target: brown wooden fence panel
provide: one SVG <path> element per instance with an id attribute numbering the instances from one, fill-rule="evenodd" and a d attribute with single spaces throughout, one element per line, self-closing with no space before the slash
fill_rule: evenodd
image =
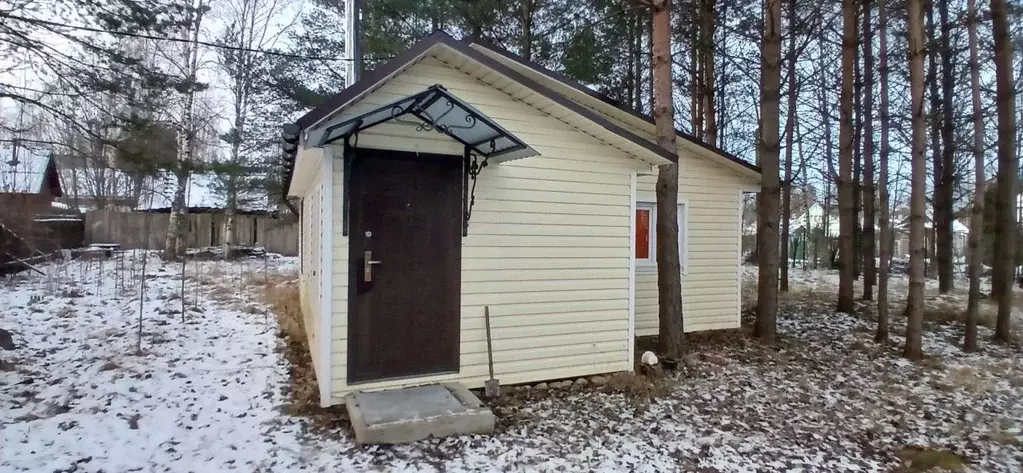
<path id="1" fill-rule="evenodd" d="M 169 215 L 165 213 L 127 212 L 112 210 L 87 211 L 85 218 L 85 243 L 115 243 L 129 249 L 141 248 L 158 249 L 163 248 L 168 226 Z M 262 247 L 269 251 L 295 257 L 298 253 L 299 227 L 295 219 L 275 219 L 267 215 L 238 215 L 235 220 L 236 245 Z M 198 248 L 223 245 L 225 216 L 221 214 L 187 214 L 186 218 L 187 230 L 185 238 L 189 247 Z"/>

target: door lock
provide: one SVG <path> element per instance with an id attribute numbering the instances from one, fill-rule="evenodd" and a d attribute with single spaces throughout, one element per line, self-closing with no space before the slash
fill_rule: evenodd
<path id="1" fill-rule="evenodd" d="M 364 251 L 364 282 L 372 282 L 372 266 L 375 265 L 381 264 L 381 261 L 372 260 L 372 251 Z"/>

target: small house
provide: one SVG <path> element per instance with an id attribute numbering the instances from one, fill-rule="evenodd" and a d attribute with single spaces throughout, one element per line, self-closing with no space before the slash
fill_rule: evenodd
<path id="1" fill-rule="evenodd" d="M 28 258 L 50 253 L 61 248 L 73 248 L 82 245 L 83 225 L 81 213 L 57 201 L 64 193 L 57 166 L 51 153 L 32 148 L 19 146 L 16 142 L 14 146 L 0 148 L 0 228 L 0 265 L 22 258 Z"/>
<path id="2" fill-rule="evenodd" d="M 489 312 L 494 374 L 502 383 L 515 384 L 633 370 L 635 337 L 658 333 L 655 186 L 658 165 L 680 163 L 679 219 L 685 331 L 737 328 L 740 324 L 740 241 L 742 193 L 759 191 L 759 168 L 679 132 L 677 156 L 656 146 L 652 120 L 560 75 L 500 49 L 435 33 L 286 127 L 286 154 L 283 185 L 288 197 L 300 199 L 302 308 L 323 405 L 340 404 L 347 393 L 447 381 L 480 388 L 488 377 L 488 339 L 485 314 Z"/>

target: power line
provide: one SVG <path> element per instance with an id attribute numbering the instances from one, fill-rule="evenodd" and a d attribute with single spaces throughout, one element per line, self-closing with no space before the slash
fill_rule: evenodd
<path id="1" fill-rule="evenodd" d="M 65 28 L 91 32 L 108 34 L 116 36 L 140 38 L 145 39 L 181 43 L 195 43 L 209 47 L 242 52 L 248 52 L 297 59 L 316 61 L 352 61 L 352 58 L 345 58 L 304 55 L 268 50 L 248 48 L 204 41 L 193 41 L 188 39 L 150 35 L 150 34 L 139 33 L 65 24 L 34 18 L 23 17 L 4 13 L 0 13 L 0 17 L 13 20 L 59 28 Z M 394 57 L 374 57 L 362 59 L 366 60 L 375 60 L 390 59 Z"/>

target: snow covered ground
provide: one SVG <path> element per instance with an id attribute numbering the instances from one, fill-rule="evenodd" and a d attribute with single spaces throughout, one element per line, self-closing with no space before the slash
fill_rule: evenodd
<path id="1" fill-rule="evenodd" d="M 357 447 L 343 425 L 327 431 L 311 429 L 307 420 L 282 414 L 289 366 L 279 351 L 276 324 L 258 297 L 264 275 L 293 273 L 296 262 L 287 258 L 233 262 L 188 262 L 185 289 L 185 323 L 181 323 L 181 267 L 147 259 L 147 297 L 142 309 L 142 348 L 137 350 L 141 258 L 47 265 L 47 276 L 24 273 L 9 282 L 0 281 L 0 327 L 14 331 L 15 351 L 0 351 L 0 359 L 13 363 L 12 371 L 0 371 L 0 472 L 243 471 L 712 471 L 891 471 L 903 465 L 899 455 L 913 449 L 946 450 L 965 459 L 976 472 L 1023 472 L 1023 357 L 1018 349 L 986 345 L 982 353 L 966 356 L 958 350 L 960 327 L 935 325 L 925 337 L 925 350 L 938 358 L 916 365 L 898 357 L 898 317 L 893 322 L 894 344 L 879 346 L 872 342 L 873 322 L 850 315 L 834 314 L 814 301 L 790 303 L 780 319 L 781 343 L 765 348 L 741 331 L 691 337 L 693 352 L 665 395 L 649 400 L 587 388 L 563 391 L 518 390 L 498 403 L 499 431 L 494 435 L 428 440 L 408 446 Z M 798 285 L 808 287 L 827 275 L 811 275 Z"/>

